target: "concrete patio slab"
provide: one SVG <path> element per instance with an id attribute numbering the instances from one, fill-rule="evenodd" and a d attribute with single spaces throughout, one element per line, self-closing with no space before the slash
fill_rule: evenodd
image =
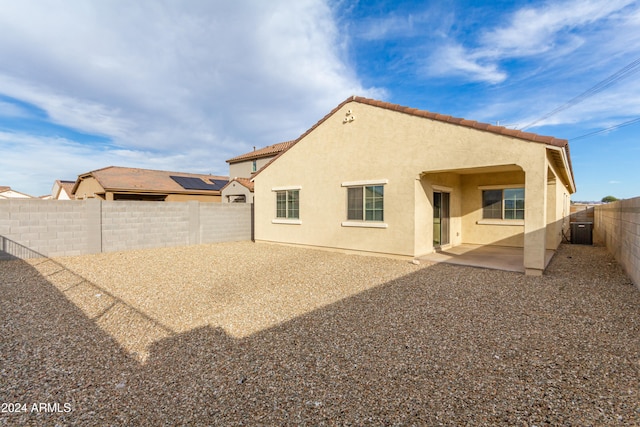
<path id="1" fill-rule="evenodd" d="M 438 251 L 418 258 L 422 261 L 453 264 L 460 265 L 524 273 L 524 252 L 523 248 L 501 246 L 483 245 L 464 244 Z M 548 264 L 555 253 L 553 250 L 547 250 L 545 256 L 545 268 Z"/>

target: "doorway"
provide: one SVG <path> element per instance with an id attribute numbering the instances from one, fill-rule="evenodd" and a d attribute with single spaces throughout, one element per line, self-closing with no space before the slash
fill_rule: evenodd
<path id="1" fill-rule="evenodd" d="M 450 193 L 444 192 L 433 192 L 433 245 L 435 249 L 450 244 Z"/>

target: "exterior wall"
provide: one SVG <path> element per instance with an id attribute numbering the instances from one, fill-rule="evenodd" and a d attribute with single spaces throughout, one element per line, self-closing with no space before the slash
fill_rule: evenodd
<path id="1" fill-rule="evenodd" d="M 428 187 L 420 183 L 422 174 L 473 168 L 490 168 L 496 165 L 512 165 L 523 171 L 527 180 L 525 217 L 530 221 L 529 230 L 539 232 L 531 242 L 542 245 L 536 257 L 541 255 L 544 266 L 544 243 L 546 219 L 546 173 L 547 163 L 544 145 L 414 116 L 355 102 L 345 105 L 282 155 L 276 162 L 255 177 L 256 239 L 260 240 L 384 253 L 407 256 L 415 256 L 433 250 L 429 229 L 432 225 L 433 213 L 429 208 L 431 194 Z M 340 224 L 346 220 L 346 189 L 340 185 L 346 181 L 375 180 L 389 180 L 384 189 L 384 212 L 386 228 L 365 228 L 345 227 Z M 300 185 L 300 224 L 281 224 L 271 222 L 275 217 L 275 195 L 272 188 Z M 462 203 L 465 197 L 462 193 L 460 199 L 454 197 L 452 208 Z M 347 110 L 352 110 L 353 121 L 344 122 Z"/>
<path id="2" fill-rule="evenodd" d="M 525 186 L 525 175 L 523 171 L 513 171 L 511 172 L 487 173 L 467 175 L 462 176 L 463 190 L 462 194 L 463 204 L 463 214 L 462 223 L 463 243 L 476 244 L 490 244 L 503 246 L 524 247 L 524 221 L 512 220 L 494 220 L 483 223 L 482 206 L 482 186 Z"/>
<path id="3" fill-rule="evenodd" d="M 176 202 L 180 201 L 181 202 L 188 201 L 211 202 L 217 202 L 217 203 L 221 202 L 221 195 L 199 195 L 177 194 L 169 194 L 166 199 L 167 202 Z"/>
<path id="4" fill-rule="evenodd" d="M 622 266 L 636 286 L 640 289 L 640 197 L 596 206 L 594 212 L 594 244 L 604 244 Z"/>
<path id="5" fill-rule="evenodd" d="M 229 196 L 236 195 L 244 195 L 245 197 L 246 203 L 253 203 L 253 193 L 246 187 L 242 185 L 237 182 L 233 182 L 222 190 L 221 201 L 223 203 L 229 203 Z"/>
<path id="6" fill-rule="evenodd" d="M 252 204 L 246 204 L 226 204 L 223 209 L 219 209 L 221 205 L 205 204 L 199 204 L 200 232 L 200 243 L 211 243 L 229 241 L 240 241 L 252 239 Z"/>
<path id="7" fill-rule="evenodd" d="M 462 243 L 462 212 L 461 179 L 459 174 L 450 173 L 424 174 L 420 180 L 416 181 L 415 202 L 415 247 L 414 251 L 415 257 L 433 252 L 433 243 L 434 231 L 432 217 L 433 219 L 433 191 L 442 191 L 450 193 L 450 246 L 455 246 Z"/>
<path id="8" fill-rule="evenodd" d="M 131 201 L 102 201 L 98 200 L 74 201 L 44 200 L 10 200 L 0 201 L 0 249 L 19 257 L 43 256 L 65 256 L 133 249 L 186 245 L 193 244 L 251 239 L 251 204 L 226 205 L 193 201 L 185 203 L 166 203 Z"/>
<path id="9" fill-rule="evenodd" d="M 98 198 L 102 200 L 114 201 L 114 192 L 106 192 L 105 196 L 96 196 L 96 193 L 105 193 L 105 189 L 100 185 L 96 179 L 92 177 L 89 177 L 82 180 L 78 186 L 76 193 L 77 199 L 82 200 L 90 198 Z M 216 202 L 221 202 L 221 195 L 180 194 L 168 194 L 166 198 L 166 202 L 185 201 Z M 152 195 L 155 193 L 148 193 Z"/>
<path id="10" fill-rule="evenodd" d="M 99 236 L 89 236 L 90 223 L 100 223 L 99 211 L 92 209 L 91 201 L 80 203 L 75 201 L 41 200 L 7 200 L 0 202 L 0 238 L 6 238 L 34 251 L 43 254 L 51 254 L 63 256 L 89 253 L 90 243 L 91 238 L 99 240 Z M 4 250 L 16 256 L 28 257 L 32 255 L 29 250 L 16 252 Z M 8 243 L 3 239 L 5 245 Z"/>
<path id="11" fill-rule="evenodd" d="M 163 203 L 139 201 L 117 201 L 102 203 L 102 252 L 110 252 L 129 249 L 138 249 L 185 245 L 189 245 L 189 211 L 177 203 Z"/>
<path id="12" fill-rule="evenodd" d="M 229 164 L 229 175 L 230 179 L 238 177 L 246 178 L 250 178 L 253 172 L 252 167 L 253 160 L 249 160 L 247 161 Z M 275 156 L 265 157 L 266 158 L 255 159 L 257 163 L 257 170 L 259 170 L 267 164 Z"/>
<path id="13" fill-rule="evenodd" d="M 568 236 L 570 228 L 570 193 L 561 178 L 559 173 L 556 169 L 551 158 L 547 152 L 549 168 L 547 172 L 548 176 L 547 181 L 547 227 L 546 244 L 547 249 L 556 250 L 562 241 L 564 236 Z"/>
<path id="14" fill-rule="evenodd" d="M 87 177 L 89 178 L 82 179 L 77 188 L 75 194 L 77 199 L 83 200 L 96 197 L 102 199 L 102 196 L 96 196 L 96 193 L 100 194 L 105 192 L 104 188 L 100 185 L 96 179 L 92 177 Z"/>
<path id="15" fill-rule="evenodd" d="M 10 190 L 0 193 L 0 199 L 26 199 L 33 198 L 30 196 L 16 191 Z"/>

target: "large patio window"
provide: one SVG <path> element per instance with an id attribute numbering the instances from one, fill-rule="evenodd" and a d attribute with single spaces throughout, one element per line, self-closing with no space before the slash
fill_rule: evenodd
<path id="1" fill-rule="evenodd" d="M 525 204 L 524 193 L 524 188 L 508 188 L 503 189 L 498 189 L 482 190 L 483 219 L 524 220 L 524 208 Z"/>

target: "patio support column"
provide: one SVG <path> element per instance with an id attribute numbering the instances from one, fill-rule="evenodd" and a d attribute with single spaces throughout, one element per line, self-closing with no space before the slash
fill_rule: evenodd
<path id="1" fill-rule="evenodd" d="M 545 268 L 546 238 L 546 227 L 547 223 L 546 219 L 547 209 L 547 169 L 546 165 L 543 167 L 538 167 L 525 170 L 525 214 L 524 237 L 524 266 L 526 275 L 541 276 Z"/>

